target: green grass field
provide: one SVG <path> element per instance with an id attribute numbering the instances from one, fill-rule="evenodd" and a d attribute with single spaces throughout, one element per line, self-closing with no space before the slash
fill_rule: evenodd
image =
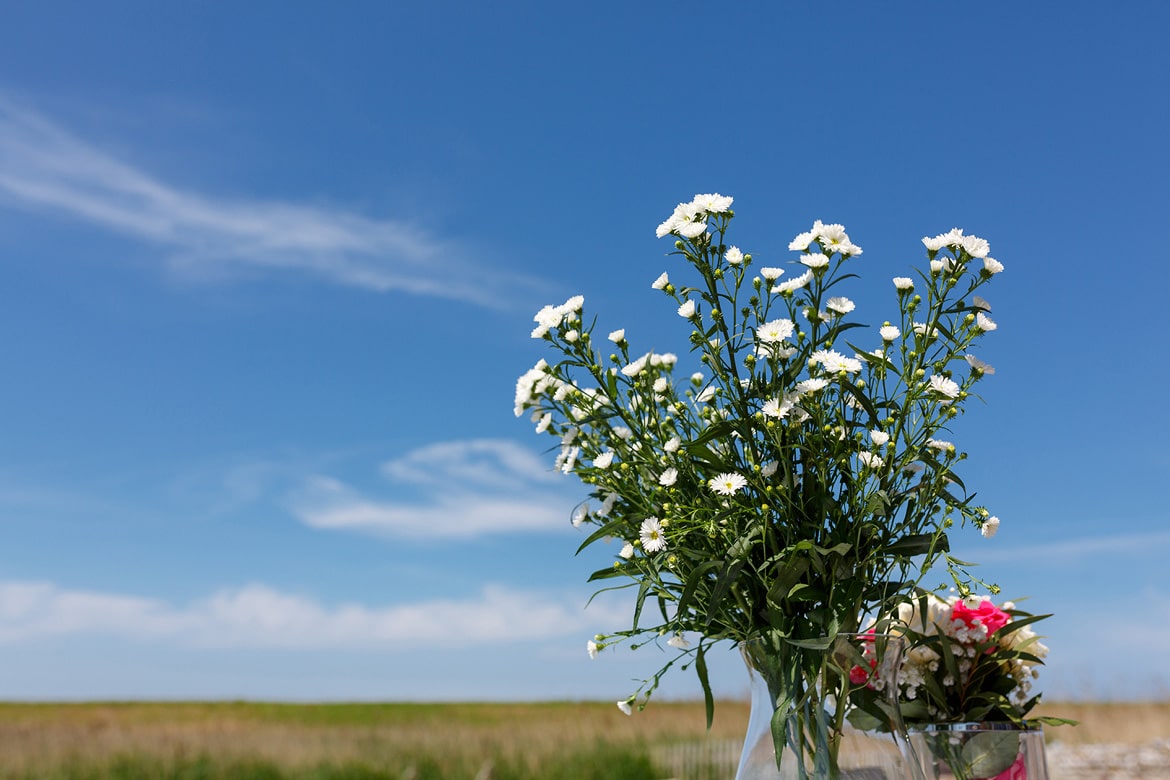
<path id="1" fill-rule="evenodd" d="M 626 718 L 610 703 L 428 704 L 283 704 L 225 703 L 118 703 L 42 704 L 0 703 L 0 780 L 103 780 L 447 780 L 661 780 L 670 777 L 704 780 L 731 777 L 746 724 L 747 704 L 740 702 L 719 702 L 713 729 L 706 731 L 701 703 L 653 702 L 645 711 Z M 1050 737 L 1072 743 L 1139 742 L 1170 737 L 1170 703 L 1146 704 L 1049 705 L 1047 712 L 1082 719 L 1081 727 L 1050 730 Z"/>

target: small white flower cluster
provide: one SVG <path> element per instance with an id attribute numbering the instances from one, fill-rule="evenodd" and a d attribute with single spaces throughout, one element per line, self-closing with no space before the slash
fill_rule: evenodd
<path id="1" fill-rule="evenodd" d="M 669 218 L 660 224 L 656 231 L 657 237 L 661 238 L 672 233 L 686 238 L 693 239 L 708 231 L 707 220 L 709 216 L 729 213 L 734 198 L 713 193 L 696 195 L 691 202 L 678 204 Z M 729 262 L 742 262 L 742 254 L 734 261 L 729 258 Z"/>
<path id="2" fill-rule="evenodd" d="M 843 256 L 857 256 L 862 254 L 862 249 L 851 242 L 843 226 L 839 224 L 823 224 L 820 220 L 816 220 L 811 230 L 797 235 L 789 244 L 789 250 L 805 252 L 815 242 L 820 244 L 823 250 L 839 253 Z"/>

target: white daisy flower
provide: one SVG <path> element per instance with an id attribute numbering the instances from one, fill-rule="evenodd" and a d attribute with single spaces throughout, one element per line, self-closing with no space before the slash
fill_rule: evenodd
<path id="1" fill-rule="evenodd" d="M 666 544 L 661 523 L 657 518 L 651 517 L 643 520 L 640 527 L 639 536 L 643 550 L 648 553 L 658 552 L 666 548 Z"/>
<path id="2" fill-rule="evenodd" d="M 944 241 L 945 237 L 946 236 L 941 235 L 933 237 L 923 237 L 922 242 L 928 251 L 938 251 L 946 245 Z"/>
<path id="3" fill-rule="evenodd" d="M 938 259 L 933 259 L 929 261 L 930 270 L 932 274 L 940 274 L 949 267 L 949 258 L 940 258 Z"/>
<path id="4" fill-rule="evenodd" d="M 826 304 L 826 308 L 830 311 L 840 314 L 845 314 L 855 310 L 855 303 L 846 297 L 830 297 Z"/>
<path id="5" fill-rule="evenodd" d="M 706 403 L 713 399 L 716 393 L 716 389 L 712 384 L 699 393 L 696 399 L 697 402 L 702 403 Z"/>
<path id="6" fill-rule="evenodd" d="M 655 393 L 661 394 L 665 392 L 669 386 L 668 380 L 664 377 L 659 377 L 653 382 L 652 388 Z"/>
<path id="7" fill-rule="evenodd" d="M 716 493 L 722 495 L 730 496 L 735 494 L 747 485 L 747 480 L 740 474 L 733 472 L 721 474 L 709 480 L 708 485 L 711 490 Z"/>
<path id="8" fill-rule="evenodd" d="M 592 463 L 593 467 L 601 469 L 606 469 L 610 467 L 613 461 L 615 454 L 612 450 L 606 450 L 596 456 Z"/>
<path id="9" fill-rule="evenodd" d="M 659 485 L 667 487 L 674 485 L 677 481 L 678 475 L 678 470 L 672 467 L 667 469 L 659 476 L 658 481 Z"/>
<path id="10" fill-rule="evenodd" d="M 807 267 L 811 269 L 817 269 L 825 267 L 830 263 L 829 258 L 822 253 L 811 253 L 801 257 L 800 262 Z"/>
<path id="11" fill-rule="evenodd" d="M 792 251 L 806 251 L 816 236 L 814 232 L 805 232 L 797 235 L 788 245 L 788 249 Z"/>
<path id="12" fill-rule="evenodd" d="M 984 374 L 995 375 L 995 368 L 975 356 L 967 353 L 964 357 L 974 372 Z"/>
<path id="13" fill-rule="evenodd" d="M 664 452 L 671 454 L 675 453 L 681 448 L 681 440 L 677 435 L 668 440 L 663 446 Z"/>
<path id="14" fill-rule="evenodd" d="M 616 702 L 616 706 L 626 715 L 628 716 L 632 715 L 632 708 L 630 700 L 624 700 Z"/>
<path id="15" fill-rule="evenodd" d="M 730 210 L 734 198 L 730 196 L 723 196 L 717 193 L 712 193 L 708 194 L 696 194 L 691 203 L 695 208 L 711 214 L 715 214 L 724 213 Z"/>
<path id="16" fill-rule="evenodd" d="M 895 277 L 892 281 L 897 290 L 908 291 L 913 290 L 914 286 L 914 283 L 912 279 L 907 277 Z"/>
<path id="17" fill-rule="evenodd" d="M 696 305 L 694 301 L 689 299 L 679 306 L 677 312 L 679 316 L 685 319 L 690 319 L 695 315 Z"/>
<path id="18" fill-rule="evenodd" d="M 784 273 L 783 269 L 775 267 L 764 267 L 760 269 L 760 276 L 770 282 L 780 277 Z"/>
<path id="19" fill-rule="evenodd" d="M 646 367 L 651 355 L 647 354 L 629 363 L 621 369 L 621 373 L 626 376 L 632 378 L 640 374 Z"/>
<path id="20" fill-rule="evenodd" d="M 767 417 L 778 419 L 784 419 L 793 408 L 794 406 L 792 402 L 785 398 L 774 398 L 767 401 L 762 405 L 761 412 Z"/>
<path id="21" fill-rule="evenodd" d="M 530 334 L 534 338 L 543 338 L 552 328 L 560 325 L 563 320 L 564 316 L 563 312 L 557 307 L 550 305 L 546 305 L 539 310 L 533 318 L 537 325 Z"/>
<path id="22" fill-rule="evenodd" d="M 771 292 L 774 294 L 781 294 L 794 291 L 807 285 L 812 279 L 812 270 L 802 273 L 799 277 L 795 277 L 772 287 Z"/>
<path id="23" fill-rule="evenodd" d="M 724 258 L 730 265 L 738 265 L 743 262 L 744 256 L 742 252 L 738 247 L 732 246 L 727 251 L 724 256 Z"/>
<path id="24" fill-rule="evenodd" d="M 546 432 L 549 428 L 552 422 L 552 414 L 551 413 L 545 413 L 541 418 L 535 429 L 536 433 L 539 434 Z"/>
<path id="25" fill-rule="evenodd" d="M 989 243 L 984 239 L 974 236 L 963 236 L 960 242 L 960 244 L 965 251 L 973 257 L 979 259 L 985 259 L 990 251 Z"/>
<path id="26" fill-rule="evenodd" d="M 810 362 L 822 365 L 827 372 L 832 373 L 843 371 L 850 373 L 855 373 L 861 370 L 861 363 L 858 359 L 848 358 L 833 350 L 822 350 L 814 351 L 810 357 Z"/>
<path id="27" fill-rule="evenodd" d="M 611 341 L 618 344 L 625 340 L 625 329 L 617 329 L 608 334 L 608 339 Z"/>
<path id="28" fill-rule="evenodd" d="M 688 649 L 692 644 L 684 638 L 682 634 L 676 634 L 668 640 L 667 645 L 680 649 Z"/>
<path id="29" fill-rule="evenodd" d="M 761 466 L 761 475 L 767 478 L 772 477 L 778 469 L 779 463 L 778 461 L 770 461 Z"/>
<path id="30" fill-rule="evenodd" d="M 821 377 L 817 377 L 800 381 L 795 388 L 797 393 L 801 395 L 820 391 L 829 385 L 829 381 Z"/>
<path id="31" fill-rule="evenodd" d="M 976 326 L 980 331 L 988 332 L 996 330 L 998 326 L 992 319 L 982 312 L 979 312 L 976 316 Z"/>
<path id="32" fill-rule="evenodd" d="M 620 439 L 628 441 L 633 435 L 632 430 L 625 426 L 614 426 L 611 430 L 613 434 Z"/>
<path id="33" fill-rule="evenodd" d="M 652 289 L 659 290 L 663 290 L 669 283 L 668 273 L 664 272 L 652 283 Z"/>
<path id="34" fill-rule="evenodd" d="M 580 337 L 580 332 L 574 329 L 569 331 L 565 333 L 563 337 L 565 341 L 570 343 L 574 343 L 578 341 Z"/>
<path id="35" fill-rule="evenodd" d="M 597 656 L 599 651 L 599 647 L 596 641 L 592 640 L 587 641 L 587 652 L 590 659 L 595 659 Z"/>
<path id="36" fill-rule="evenodd" d="M 757 330 L 757 340 L 763 343 L 777 343 L 792 336 L 795 330 L 795 325 L 790 319 L 775 319 L 761 325 Z"/>
<path id="37" fill-rule="evenodd" d="M 870 469 L 875 471 L 881 469 L 884 465 L 883 459 L 879 456 L 873 453 L 866 451 L 858 452 L 858 458 L 861 463 Z"/>
<path id="38" fill-rule="evenodd" d="M 931 438 L 926 442 L 927 446 L 940 451 L 952 451 L 955 449 L 955 445 L 951 442 L 943 440 L 939 440 Z"/>
<path id="39" fill-rule="evenodd" d="M 892 325 L 887 325 L 880 328 L 879 333 L 884 342 L 892 342 L 898 338 L 901 334 L 900 329 Z"/>
<path id="40" fill-rule="evenodd" d="M 587 518 L 589 514 L 589 506 L 587 502 L 577 507 L 573 513 L 571 519 L 572 525 L 575 527 L 579 527 Z"/>
<path id="41" fill-rule="evenodd" d="M 889 434 L 880 430 L 874 429 L 869 432 L 870 439 L 876 447 L 884 447 L 889 442 L 890 438 Z"/>
<path id="42" fill-rule="evenodd" d="M 628 560 L 632 559 L 634 552 L 634 547 L 632 543 L 626 542 L 618 553 L 619 557 Z"/>
<path id="43" fill-rule="evenodd" d="M 618 496 L 616 493 L 609 493 L 595 514 L 601 517 L 605 517 L 609 515 L 616 503 Z"/>
<path id="44" fill-rule="evenodd" d="M 991 275 L 998 274 L 1004 270 L 1004 265 L 992 257 L 987 257 L 983 259 L 983 267 L 984 271 Z"/>
<path id="45" fill-rule="evenodd" d="M 952 380 L 942 375 L 934 374 L 929 379 L 929 384 L 931 391 L 950 399 L 954 399 L 958 397 L 960 393 L 960 388 L 958 384 Z"/>
<path id="46" fill-rule="evenodd" d="M 985 520 L 981 529 L 982 535 L 986 538 L 994 537 L 997 532 L 1000 524 L 1000 520 L 997 516 L 993 516 Z"/>
<path id="47" fill-rule="evenodd" d="M 972 296 L 972 306 L 977 309 L 987 312 L 991 312 L 992 308 L 989 302 L 985 299 L 979 296 Z"/>

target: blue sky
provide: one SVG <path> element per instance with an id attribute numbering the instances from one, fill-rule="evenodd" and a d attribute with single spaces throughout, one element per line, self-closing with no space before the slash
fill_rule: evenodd
<path id="1" fill-rule="evenodd" d="M 584 491 L 552 471 L 545 445 L 512 410 L 515 377 L 547 353 L 529 335 L 535 310 L 581 292 L 604 329 L 621 327 L 647 348 L 685 352 L 685 332 L 649 285 L 672 261 L 653 231 L 678 202 L 711 190 L 736 197 L 735 243 L 772 262 L 788 262 L 787 242 L 817 219 L 843 223 L 865 251 L 852 297 L 866 304 L 924 257 L 920 239 L 958 226 L 986 238 L 1006 269 L 988 292 L 999 327 L 980 354 L 998 369 L 953 435 L 971 455 L 961 474 L 1004 524 L 995 539 L 959 535 L 954 547 L 1047 621 L 1049 696 L 1130 697 L 1166 693 L 1170 627 L 1167 430 L 1164 233 L 1170 220 L 1165 3 L 743 4 L 733 10 L 704 4 L 392 3 L 60 3 L 6 4 L 0 42 L 0 602 L 0 699 L 183 698 L 374 699 L 623 698 L 666 657 L 653 649 L 586 659 L 585 640 L 629 621 L 620 598 L 584 607 L 598 555 L 578 558 L 569 512 Z M 747 678 L 729 650 L 713 669 L 719 692 L 743 693 Z M 663 693 L 695 696 L 698 684 L 679 674 Z"/>

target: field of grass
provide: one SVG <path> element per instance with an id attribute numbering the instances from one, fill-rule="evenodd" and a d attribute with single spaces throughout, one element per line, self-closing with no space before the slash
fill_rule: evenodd
<path id="1" fill-rule="evenodd" d="M 120 703 L 42 704 L 0 703 L 0 780 L 103 780 L 423 780 L 464 778 L 468 780 L 661 780 L 671 776 L 699 780 L 730 777 L 746 725 L 748 706 L 741 702 L 719 702 L 713 729 L 707 733 L 701 703 L 657 702 L 627 718 L 610 703 L 427 704 L 312 704 L 218 703 Z M 1170 702 L 1145 704 L 1057 704 L 1046 707 L 1049 713 L 1080 719 L 1083 725 L 1049 730 L 1050 737 L 1071 744 L 1139 742 L 1170 738 Z"/>

